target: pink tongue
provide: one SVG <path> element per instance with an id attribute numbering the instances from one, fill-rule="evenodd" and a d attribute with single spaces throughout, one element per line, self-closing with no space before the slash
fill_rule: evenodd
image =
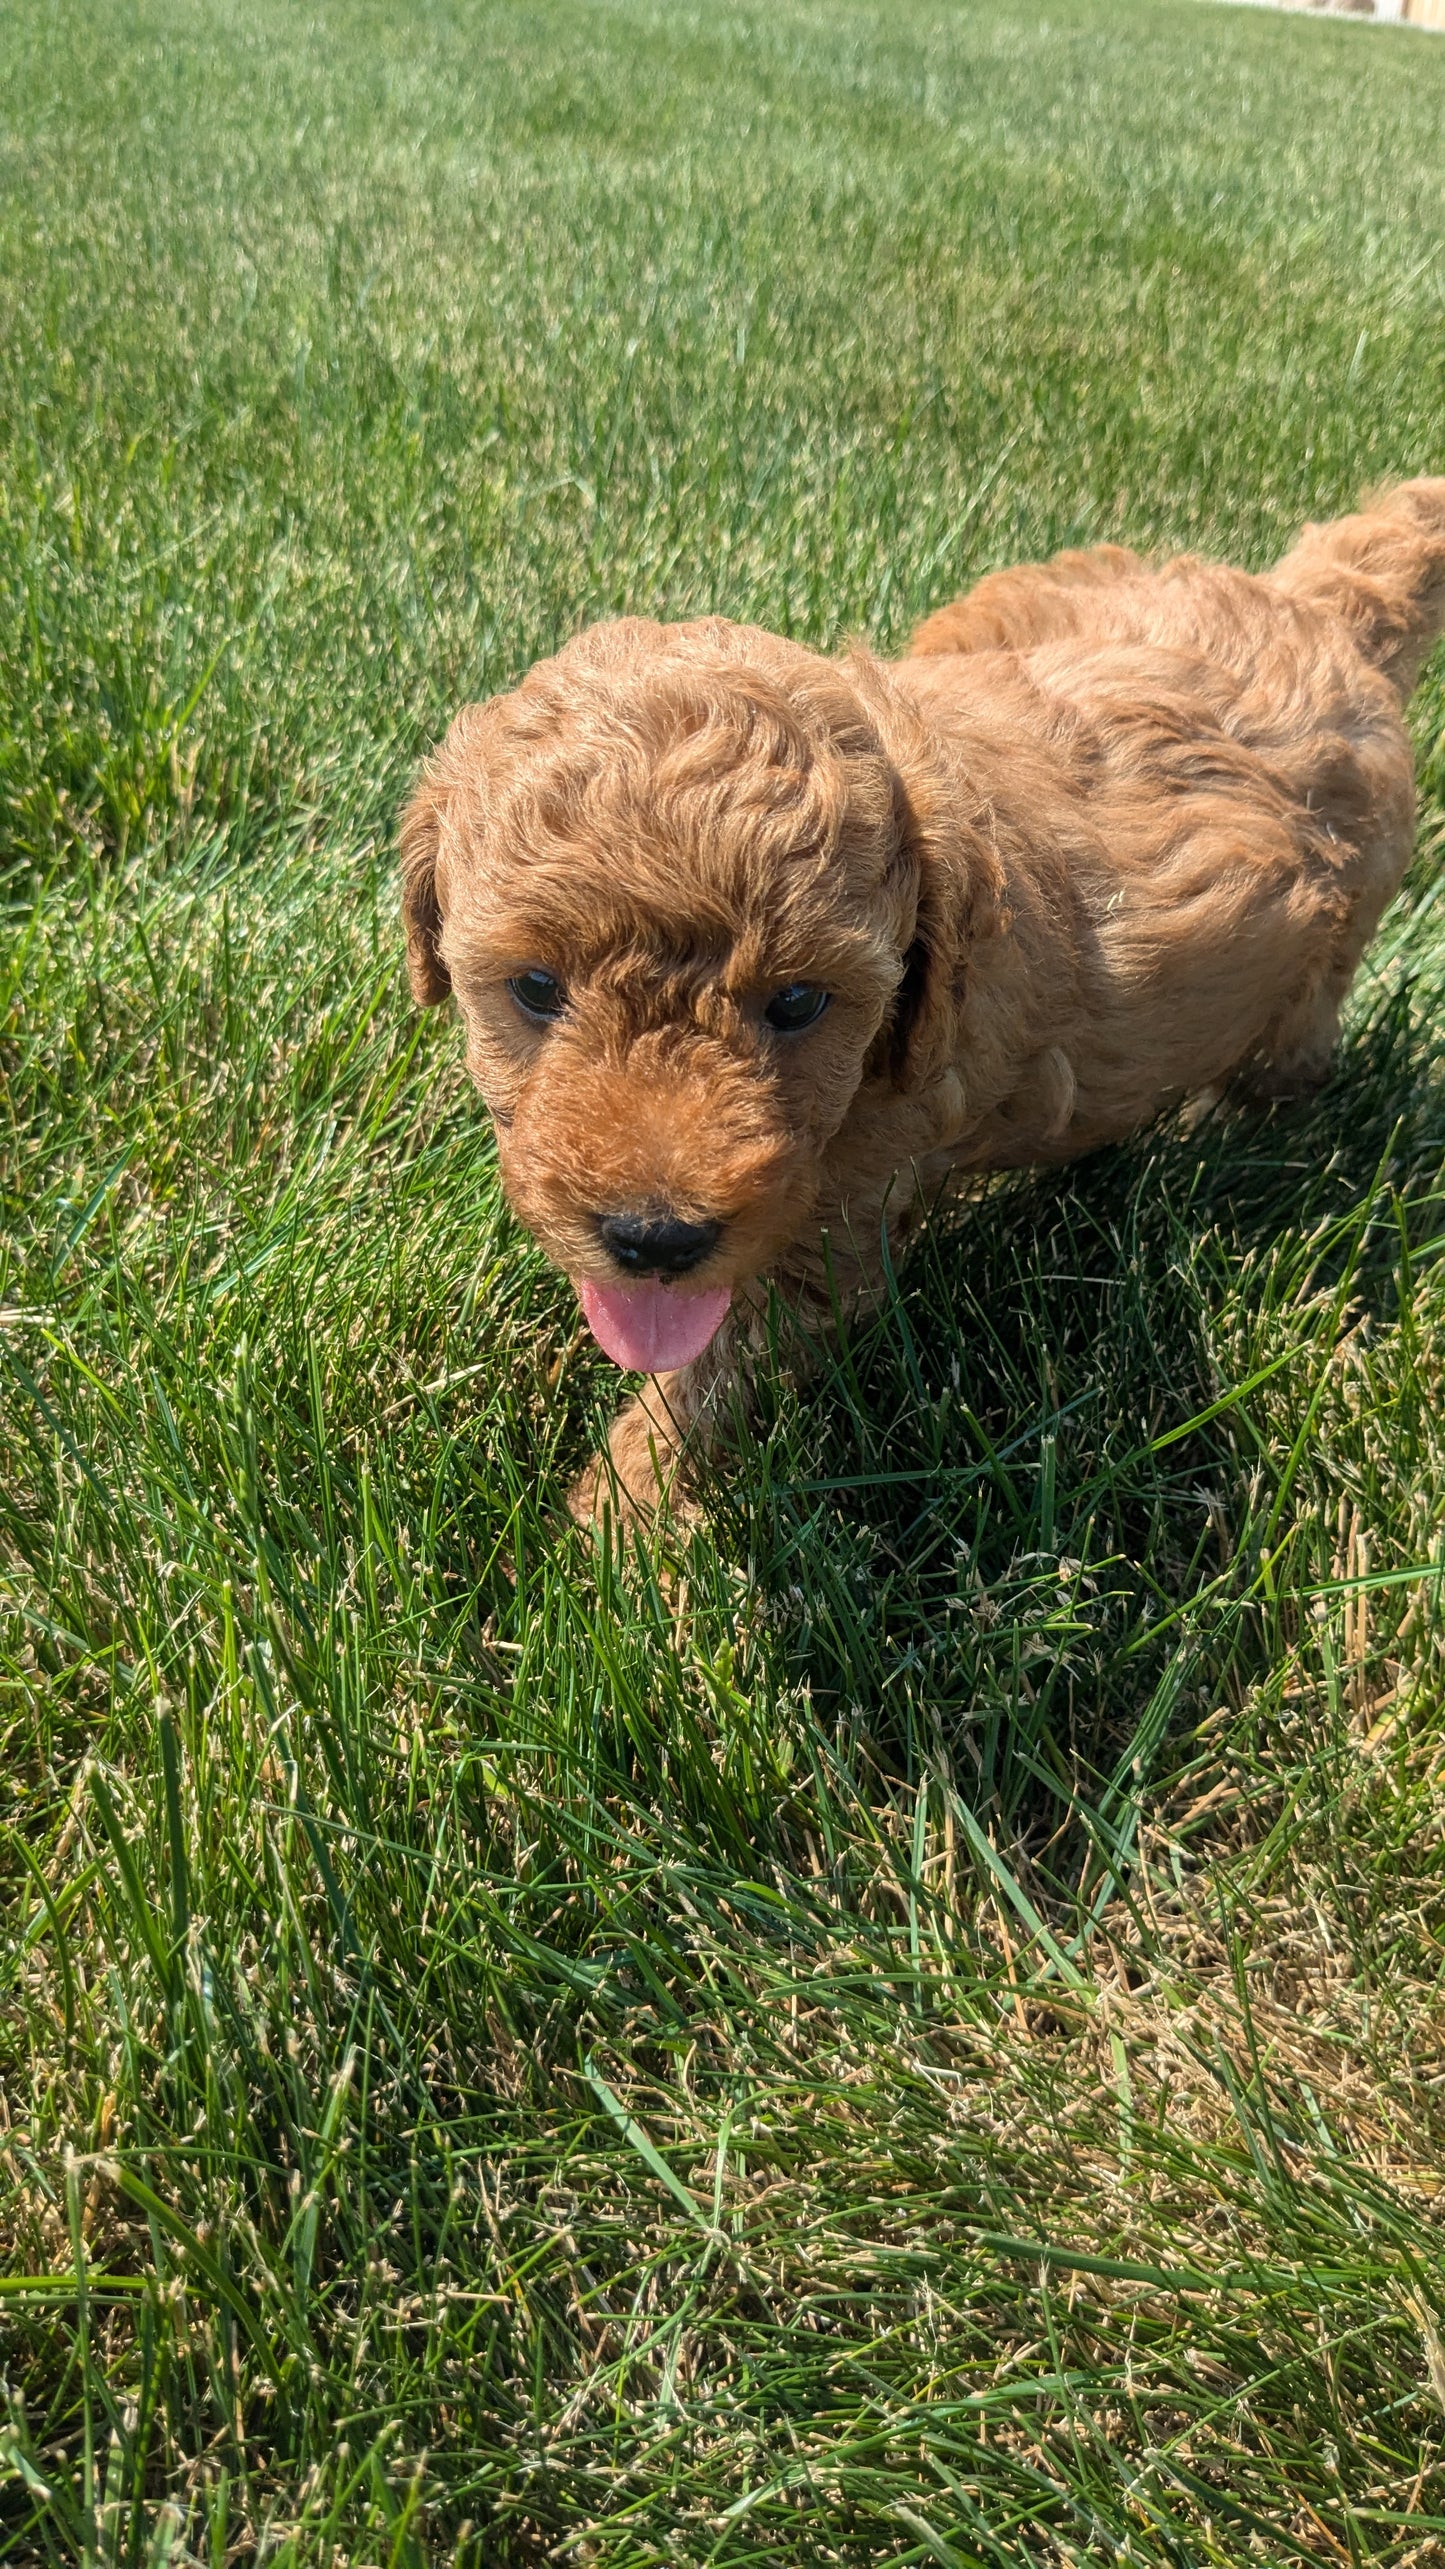
<path id="1" fill-rule="evenodd" d="M 586 1319 L 602 1348 L 623 1370 L 653 1374 L 672 1371 L 695 1360 L 712 1340 L 729 1307 L 732 1292 L 727 1287 L 689 1295 L 655 1281 L 627 1286 L 602 1286 L 585 1279 L 578 1288 Z"/>

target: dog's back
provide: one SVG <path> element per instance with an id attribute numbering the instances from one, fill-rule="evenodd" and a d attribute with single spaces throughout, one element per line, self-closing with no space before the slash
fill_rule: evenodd
<path id="1" fill-rule="evenodd" d="M 1138 1124 L 1131 1038 L 1141 1039 L 1164 1090 L 1197 1086 L 1213 1050 L 1251 1058 L 1261 1084 L 1280 1093 L 1312 1085 L 1324 1072 L 1348 981 L 1409 861 L 1413 831 L 1413 761 L 1400 706 L 1445 618 L 1445 478 L 1405 484 L 1356 516 L 1307 531 L 1275 571 L 1259 576 L 1181 556 L 1154 567 L 1115 546 L 997 574 L 923 625 L 895 677 L 953 739 L 982 796 L 1021 823 L 1011 862 L 1015 883 L 1059 861 L 1083 913 L 1077 1114 L 1062 1142 L 1069 1152 Z M 1050 792 L 1031 800 L 1029 779 L 1038 771 Z"/>
<path id="2" fill-rule="evenodd" d="M 1307 528 L 1272 572 L 1255 577 L 1180 555 L 1155 566 L 1120 545 L 1065 551 L 1046 563 L 1020 565 L 987 575 L 973 589 L 924 620 L 911 637 L 910 656 L 932 657 L 1003 649 L 1024 652 L 1070 638 L 1200 649 L 1247 674 L 1271 626 L 1282 640 L 1294 621 L 1279 610 L 1285 600 L 1342 631 L 1356 652 L 1388 679 L 1401 701 L 1410 694 L 1433 641 L 1445 626 L 1445 477 L 1421 477 L 1384 492 L 1358 513 Z"/>

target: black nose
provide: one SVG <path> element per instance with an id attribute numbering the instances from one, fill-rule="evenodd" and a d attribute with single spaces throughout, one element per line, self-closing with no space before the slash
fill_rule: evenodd
<path id="1" fill-rule="evenodd" d="M 654 1219 L 625 1215 L 602 1216 L 598 1227 L 603 1244 L 619 1267 L 631 1274 L 655 1273 L 665 1276 L 679 1276 L 698 1266 L 712 1249 L 721 1233 L 719 1222 L 690 1223 L 676 1219 Z"/>

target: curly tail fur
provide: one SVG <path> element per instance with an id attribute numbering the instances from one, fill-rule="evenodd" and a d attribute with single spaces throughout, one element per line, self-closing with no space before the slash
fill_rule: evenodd
<path id="1" fill-rule="evenodd" d="M 1410 694 L 1432 644 L 1445 626 L 1445 477 L 1420 477 L 1382 492 L 1358 513 L 1321 525 L 1310 524 L 1269 577 L 1286 594 L 1339 617 L 1347 626 L 1358 650 L 1392 682 L 1402 701 Z"/>

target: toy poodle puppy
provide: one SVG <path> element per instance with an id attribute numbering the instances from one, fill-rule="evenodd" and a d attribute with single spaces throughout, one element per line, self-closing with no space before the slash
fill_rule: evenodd
<path id="1" fill-rule="evenodd" d="M 1413 771 L 1401 707 L 1445 618 L 1445 477 L 1397 486 L 1356 515 L 1308 529 L 1276 568 L 1258 577 L 1186 556 L 1154 566 L 1113 545 L 995 574 L 923 624 L 899 664 L 855 648 L 840 661 L 719 617 L 670 626 L 629 618 L 584 632 L 507 694 L 463 709 L 421 776 L 401 831 L 411 987 L 422 1004 L 455 994 L 465 1024 L 468 1067 L 494 1118 L 505 1187 L 518 1214 L 576 1286 L 590 1327 L 618 1366 L 651 1378 L 574 1494 L 574 1511 L 649 1515 L 722 1412 L 775 1289 L 805 1319 L 879 1290 L 885 1250 L 950 1175 L 1062 1162 L 1135 1133 L 1162 1112 L 1241 1074 L 1265 1097 L 1298 1095 L 1325 1076 L 1346 990 L 1412 852 Z"/>

